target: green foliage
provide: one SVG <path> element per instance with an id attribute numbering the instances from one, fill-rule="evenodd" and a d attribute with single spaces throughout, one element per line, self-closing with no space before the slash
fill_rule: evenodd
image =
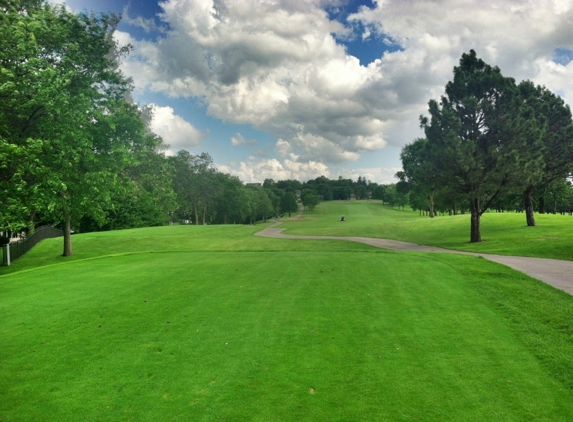
<path id="1" fill-rule="evenodd" d="M 481 240 L 480 216 L 488 209 L 524 209 L 528 226 L 534 226 L 534 191 L 540 195 L 538 210 L 545 213 L 545 200 L 552 183 L 563 188 L 553 191 L 553 209 L 568 210 L 573 209 L 569 204 L 566 179 L 573 169 L 573 122 L 569 108 L 561 99 L 543 87 L 535 86 L 527 80 L 516 86 L 512 78 L 504 78 L 497 67 L 493 68 L 478 58 L 473 50 L 468 54 L 461 55 L 460 66 L 454 68 L 454 80 L 447 84 L 445 97 L 438 103 L 432 99 L 429 104 L 430 118 L 420 117 L 428 139 L 418 139 L 403 148 L 401 156 L 404 171 L 397 174 L 404 188 L 410 191 L 410 203 L 414 208 L 426 211 L 433 217 L 435 207 L 455 214 L 461 209 L 469 209 L 472 215 L 470 240 L 475 243 Z M 520 195 L 526 200 L 516 199 L 516 195 Z"/>
<path id="2" fill-rule="evenodd" d="M 534 192 L 538 192 L 554 182 L 564 183 L 573 170 L 573 121 L 570 109 L 561 98 L 552 93 L 544 87 L 536 86 L 530 81 L 523 81 L 519 86 L 521 98 L 536 122 L 536 126 L 542 130 L 541 145 L 528 145 L 529 148 L 540 148 L 541 159 L 539 165 L 534 170 L 530 170 L 529 182 L 524 191 L 526 218 L 527 223 L 530 227 L 535 225 L 533 200 Z"/>
<path id="3" fill-rule="evenodd" d="M 194 155 L 185 150 L 180 150 L 171 160 L 175 170 L 174 179 L 174 189 L 177 195 L 179 207 L 179 218 L 192 220 L 197 226 L 200 222 L 204 225 L 208 222 L 216 208 L 215 204 L 221 187 L 217 182 L 217 172 L 213 165 L 213 161 L 210 155 L 206 153 L 198 155 Z"/>
<path id="4" fill-rule="evenodd" d="M 315 191 L 308 189 L 306 189 L 302 191 L 301 195 L 301 199 L 303 206 L 308 207 L 311 213 L 314 209 L 320 202 L 319 198 Z"/>
<path id="5" fill-rule="evenodd" d="M 419 138 L 412 143 L 404 146 L 400 155 L 403 167 L 403 171 L 396 174 L 402 184 L 398 192 L 406 190 L 413 193 L 412 197 L 417 199 L 417 202 L 412 201 L 416 209 L 428 209 L 430 218 L 435 216 L 434 199 L 437 190 L 441 188 L 441 184 L 438 170 L 435 163 L 432 159 L 432 153 L 431 146 L 427 139 Z"/>
<path id="6" fill-rule="evenodd" d="M 293 192 L 293 193 L 302 189 L 302 184 L 300 181 L 296 180 L 282 180 L 275 183 L 277 188 L 285 190 L 287 192 Z"/>
<path id="7" fill-rule="evenodd" d="M 103 225 L 111 213 L 119 221 L 128 215 L 115 207 L 119 199 L 129 198 L 135 208 L 141 205 L 152 214 L 157 214 L 157 200 L 167 201 L 163 211 L 170 209 L 168 191 L 163 195 L 155 195 L 164 190 L 164 179 L 152 184 L 149 171 L 143 176 L 144 160 L 155 161 L 150 152 L 161 143 L 147 132 L 137 107 L 127 100 L 131 84 L 118 69 L 118 59 L 129 51 L 129 46 L 119 48 L 112 37 L 120 18 L 114 15 L 71 14 L 64 7 L 37 1 L 13 2 L 0 16 L 0 27 L 6 36 L 0 37 L 0 154 L 4 160 L 0 170 L 0 196 L 6 205 L 0 226 L 13 228 L 28 226 L 33 230 L 38 214 L 46 221 L 64 224 L 64 255 L 71 255 L 71 231 L 73 225 L 86 218 L 98 225 Z M 152 220 L 157 221 L 157 216 L 118 224 L 144 224 Z M 122 206 L 130 207 L 129 201 L 123 201 Z"/>
<path id="8" fill-rule="evenodd" d="M 259 220 L 267 221 L 265 219 L 272 217 L 274 213 L 274 209 L 273 204 L 268 194 L 268 191 L 260 186 L 248 186 L 246 190 L 248 205 L 248 213 L 249 223 L 252 224 Z"/>
<path id="9" fill-rule="evenodd" d="M 452 192 L 465 195 L 469 201 L 472 216 L 470 242 L 481 242 L 480 217 L 501 195 L 522 190 L 535 176 L 540 166 L 542 129 L 538 125 L 530 108 L 524 105 L 513 79 L 504 77 L 498 68 L 487 65 L 472 51 L 468 54 L 462 54 L 460 65 L 454 68 L 454 79 L 446 85 L 446 94 L 439 103 L 434 100 L 429 101 L 430 118 L 420 117 L 430 147 L 420 150 L 419 162 L 429 161 L 430 175 L 424 183 L 428 190 L 437 183 Z M 407 149 L 402 152 L 408 156 Z"/>
<path id="10" fill-rule="evenodd" d="M 289 218 L 290 217 L 292 213 L 296 213 L 298 211 L 299 207 L 296 200 L 295 194 L 292 192 L 286 192 L 281 201 L 280 208 L 281 206 L 281 211 L 284 213 L 288 213 Z"/>
<path id="11" fill-rule="evenodd" d="M 216 201 L 217 205 L 216 216 L 216 221 L 223 224 L 234 223 L 243 223 L 247 217 L 248 211 L 247 197 L 243 183 L 236 177 L 221 173 L 217 173 L 218 183 L 220 187 L 218 191 L 220 195 Z"/>

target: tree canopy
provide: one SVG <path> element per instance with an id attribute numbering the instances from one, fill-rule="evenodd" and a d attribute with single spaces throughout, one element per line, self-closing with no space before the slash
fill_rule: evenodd
<path id="1" fill-rule="evenodd" d="M 120 57 L 129 52 L 129 46 L 119 47 L 112 37 L 120 18 L 114 15 L 72 14 L 61 5 L 53 5 L 40 1 L 23 1 L 13 0 L 3 7 L 0 20 L 3 35 L 0 39 L 0 154 L 2 158 L 0 187 L 5 203 L 2 226 L 14 228 L 24 222 L 32 231 L 39 213 L 44 220 L 62 222 L 64 231 L 64 256 L 72 254 L 71 237 L 72 225 L 86 216 L 103 225 L 112 206 L 112 198 L 133 187 L 127 168 L 133 169 L 146 158 L 142 150 L 152 151 L 162 142 L 147 131 L 139 108 L 129 100 L 130 82 L 118 69 Z"/>
<path id="2" fill-rule="evenodd" d="M 421 116 L 420 122 L 426 136 L 405 146 L 402 151 L 403 172 L 396 174 L 410 190 L 413 198 L 426 197 L 429 204 L 430 216 L 434 215 L 434 195 L 437 191 L 446 200 L 467 202 L 471 215 L 470 242 L 481 242 L 480 218 L 487 209 L 498 204 L 506 197 L 525 192 L 528 223 L 532 222 L 531 194 L 534 189 L 570 174 L 573 143 L 570 111 L 559 98 L 544 88 L 535 86 L 527 81 L 517 85 L 513 79 L 503 76 L 499 68 L 488 65 L 472 50 L 462 56 L 458 66 L 454 67 L 453 80 L 447 83 L 444 96 L 439 101 L 429 100 L 429 117 Z"/>

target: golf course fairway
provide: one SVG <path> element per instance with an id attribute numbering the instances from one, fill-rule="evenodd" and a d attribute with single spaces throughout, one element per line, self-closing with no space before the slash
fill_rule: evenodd
<path id="1" fill-rule="evenodd" d="M 529 277 L 478 257 L 386 251 L 351 242 L 270 239 L 253 236 L 267 224 L 252 226 L 173 226 L 74 235 L 74 257 L 61 258 L 61 239 L 47 239 L 9 268 L 0 268 L 0 420 L 5 421 L 396 421 L 573 420 L 573 297 Z M 284 225 L 304 228 L 308 217 Z M 332 225 L 340 224 L 333 210 Z"/>

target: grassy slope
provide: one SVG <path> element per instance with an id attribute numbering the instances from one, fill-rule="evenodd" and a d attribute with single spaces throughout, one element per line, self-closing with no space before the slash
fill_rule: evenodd
<path id="1" fill-rule="evenodd" d="M 411 254 L 382 251 L 349 242 L 261 239 L 251 235 L 259 228 L 237 227 L 170 227 L 74 236 L 75 262 L 58 258 L 61 239 L 44 242 L 10 269 L 16 272 L 0 277 L 0 363 L 0 420 L 510 420 L 571 420 L 573 416 L 573 298 L 535 280 L 480 258 L 434 254 Z"/>
<path id="2" fill-rule="evenodd" d="M 526 227 L 524 213 L 487 213 L 482 216 L 482 243 L 469 244 L 470 224 L 469 215 L 443 216 L 430 219 L 412 211 L 403 211 L 381 206 L 380 201 L 351 201 L 343 202 L 333 201 L 321 203 L 313 213 L 306 213 L 301 222 L 285 222 L 282 227 L 288 228 L 286 234 L 347 235 L 385 238 L 408 241 L 452 249 L 509 255 L 528 256 L 573 260 L 573 217 L 552 214 L 536 215 L 537 227 Z M 346 215 L 346 222 L 338 222 L 338 215 Z"/>

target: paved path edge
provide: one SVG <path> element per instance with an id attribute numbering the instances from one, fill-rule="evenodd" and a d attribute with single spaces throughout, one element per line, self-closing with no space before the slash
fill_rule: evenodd
<path id="1" fill-rule="evenodd" d="M 277 222 L 254 235 L 258 236 L 275 238 L 317 240 L 341 240 L 358 242 L 380 248 L 399 251 L 430 252 L 470 255 L 484 258 L 509 267 L 546 283 L 573 296 L 573 261 L 568 261 L 553 259 L 510 256 L 451 250 L 442 248 L 388 239 L 362 237 L 328 236 L 316 236 L 286 235 L 281 232 L 286 229 L 275 227 L 282 223 Z"/>

